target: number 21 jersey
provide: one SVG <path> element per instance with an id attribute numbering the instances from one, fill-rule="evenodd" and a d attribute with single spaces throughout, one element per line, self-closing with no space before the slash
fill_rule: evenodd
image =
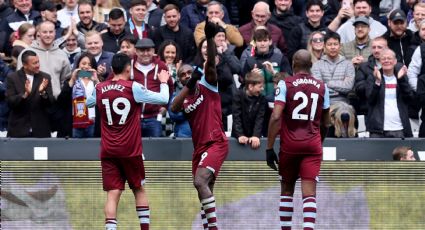
<path id="1" fill-rule="evenodd" d="M 282 116 L 280 133 L 281 143 L 280 149 L 283 153 L 294 154 L 322 154 L 322 148 L 320 130 L 320 124 L 322 113 L 322 109 L 329 109 L 329 94 L 326 85 L 321 81 L 314 78 L 309 74 L 304 73 L 300 73 L 280 81 L 276 90 L 275 104 L 280 104 L 284 106 Z"/>

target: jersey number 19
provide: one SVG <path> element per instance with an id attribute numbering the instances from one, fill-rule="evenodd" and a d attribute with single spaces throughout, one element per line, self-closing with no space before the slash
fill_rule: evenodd
<path id="1" fill-rule="evenodd" d="M 102 99 L 102 103 L 105 107 L 106 114 L 108 123 L 108 125 L 113 125 L 112 112 L 116 114 L 121 116 L 119 121 L 118 124 L 120 125 L 125 124 L 128 115 L 131 107 L 130 101 L 126 98 L 122 97 L 118 97 L 112 101 L 112 111 L 110 101 L 109 99 Z M 120 103 L 124 105 L 123 106 L 122 108 L 117 107 Z"/>

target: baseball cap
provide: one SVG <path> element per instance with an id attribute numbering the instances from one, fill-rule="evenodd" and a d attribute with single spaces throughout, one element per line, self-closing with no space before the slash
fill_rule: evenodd
<path id="1" fill-rule="evenodd" d="M 388 17 L 390 21 L 395 21 L 399 20 L 406 21 L 406 17 L 405 13 L 401 10 L 400 9 L 396 9 L 392 11 L 391 12 Z"/>
<path id="2" fill-rule="evenodd" d="M 49 1 L 46 1 L 42 3 L 40 7 L 40 11 L 44 11 L 46 10 L 51 11 L 55 11 L 60 9 L 60 6 Z"/>
<path id="3" fill-rule="evenodd" d="M 147 38 L 143 38 L 139 40 L 138 40 L 135 46 L 135 48 L 154 48 L 155 46 L 154 42 L 151 39 Z"/>
<path id="4" fill-rule="evenodd" d="M 369 18 L 370 17 L 362 16 L 358 16 L 356 17 L 355 18 L 355 19 L 353 23 L 353 27 L 354 26 L 359 23 L 362 23 L 366 25 L 370 25 Z"/>

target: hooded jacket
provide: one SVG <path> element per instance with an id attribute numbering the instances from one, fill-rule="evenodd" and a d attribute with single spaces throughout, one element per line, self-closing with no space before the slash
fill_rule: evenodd
<path id="1" fill-rule="evenodd" d="M 50 48 L 46 49 L 41 46 L 38 41 L 34 41 L 31 46 L 22 51 L 18 58 L 18 62 L 17 69 L 21 69 L 22 65 L 21 57 L 23 52 L 27 50 L 31 50 L 35 52 L 39 58 L 40 62 L 40 70 L 50 75 L 53 95 L 56 99 L 61 91 L 61 87 L 65 79 L 69 78 L 71 74 L 70 62 L 69 62 L 67 54 L 56 45 L 52 45 Z"/>

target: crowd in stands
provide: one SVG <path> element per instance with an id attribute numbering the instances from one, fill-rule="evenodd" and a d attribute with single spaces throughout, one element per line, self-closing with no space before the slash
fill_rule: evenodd
<path id="1" fill-rule="evenodd" d="M 111 77 L 111 63 L 113 55 L 119 52 L 132 57 L 132 78 L 151 90 L 159 92 L 158 74 L 166 70 L 170 75 L 170 102 L 186 83 L 195 67 L 202 68 L 206 58 L 205 19 L 218 24 L 221 30 L 214 38 L 217 49 L 218 86 L 222 105 L 223 128 L 242 144 L 248 144 L 253 148 L 259 147 L 259 138 L 266 136 L 277 82 L 292 74 L 292 56 L 298 49 L 307 49 L 313 57 L 312 75 L 327 84 L 332 105 L 346 108 L 353 113 L 335 113 L 333 118 L 346 133 L 343 137 L 357 136 L 352 126 L 358 123 L 357 116 L 363 114 L 366 128 L 371 137 L 413 137 L 411 123 L 420 124 L 419 137 L 425 137 L 425 92 L 425 1 L 413 0 L 390 1 L 360 0 L 276 0 L 272 1 L 200 0 L 62 0 L 37 1 L 25 0 L 0 0 L 0 131 L 7 131 L 8 137 L 50 137 L 53 131 L 59 137 L 83 138 L 100 136 L 98 110 L 85 106 L 85 99 L 94 91 L 94 85 Z M 191 137 L 191 130 L 183 113 L 176 114 L 169 111 L 169 104 L 159 105 L 143 104 L 141 117 L 142 135 L 148 137 Z M 341 130 L 335 130 L 331 135 L 341 136 Z"/>

